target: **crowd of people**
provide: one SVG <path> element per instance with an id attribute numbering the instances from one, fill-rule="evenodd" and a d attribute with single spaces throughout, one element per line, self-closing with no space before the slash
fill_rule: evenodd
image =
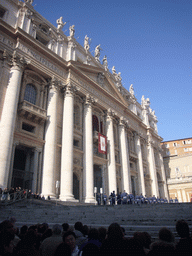
<path id="1" fill-rule="evenodd" d="M 138 256 L 163 256 L 187 256 L 192 255 L 192 241 L 188 223 L 184 220 L 178 220 L 176 224 L 176 230 L 180 238 L 177 243 L 173 234 L 168 228 L 164 227 L 159 230 L 159 236 L 157 240 L 152 242 L 150 234 L 147 232 L 135 232 L 132 237 L 127 237 L 125 233 L 125 229 L 121 227 L 118 223 L 112 223 L 107 229 L 103 227 L 97 228 L 90 228 L 86 225 L 83 225 L 82 222 L 76 222 L 73 227 L 70 227 L 68 223 L 63 223 L 62 225 L 56 224 L 51 228 L 45 223 L 29 226 L 23 225 L 20 229 L 16 227 L 16 219 L 13 217 L 0 223 L 0 256 L 81 256 L 104 256 L 109 255 L 113 256 L 117 255 Z"/>
<path id="2" fill-rule="evenodd" d="M 177 198 L 177 196 L 174 200 L 171 198 L 168 200 L 167 198 L 163 198 L 155 197 L 155 195 L 147 197 L 146 194 L 144 197 L 142 194 L 134 196 L 133 193 L 128 194 L 124 189 L 124 191 L 123 193 L 115 194 L 115 191 L 111 192 L 110 196 L 108 198 L 106 194 L 107 193 L 102 194 L 98 193 L 96 195 L 96 200 L 98 205 L 102 205 L 100 204 L 106 205 L 108 204 L 113 205 L 118 204 L 116 205 L 127 204 L 153 204 L 172 203 L 177 203 L 179 202 Z"/>

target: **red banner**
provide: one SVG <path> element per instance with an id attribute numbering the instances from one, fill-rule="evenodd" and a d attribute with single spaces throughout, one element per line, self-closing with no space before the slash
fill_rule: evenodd
<path id="1" fill-rule="evenodd" d="M 99 133 L 98 134 L 98 149 L 99 153 L 106 154 L 107 154 L 107 137 L 106 136 Z"/>

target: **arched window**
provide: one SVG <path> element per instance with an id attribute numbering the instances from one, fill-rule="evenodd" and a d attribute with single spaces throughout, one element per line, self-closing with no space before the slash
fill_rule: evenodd
<path id="1" fill-rule="evenodd" d="M 32 84 L 27 84 L 26 87 L 25 91 L 24 100 L 25 100 L 35 105 L 36 104 L 36 100 L 37 92 L 35 86 Z"/>
<path id="2" fill-rule="evenodd" d="M 92 119 L 93 125 L 93 131 L 95 131 L 99 132 L 99 123 L 98 119 L 96 115 L 93 115 Z"/>

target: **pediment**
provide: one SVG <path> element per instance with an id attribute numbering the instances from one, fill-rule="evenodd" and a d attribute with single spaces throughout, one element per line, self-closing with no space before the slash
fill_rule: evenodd
<path id="1" fill-rule="evenodd" d="M 75 62 L 71 63 L 79 70 L 82 76 L 86 76 L 87 79 L 90 79 L 90 82 L 93 82 L 98 88 L 102 88 L 106 91 L 112 96 L 116 99 L 122 102 L 127 105 L 127 103 L 123 96 L 118 90 L 119 89 L 115 86 L 115 82 L 112 74 L 108 72 L 106 72 L 103 68 L 99 67 L 95 67 L 90 65 Z"/>

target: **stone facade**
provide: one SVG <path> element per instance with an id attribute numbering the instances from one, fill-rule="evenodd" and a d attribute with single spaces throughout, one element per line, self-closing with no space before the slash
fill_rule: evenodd
<path id="1" fill-rule="evenodd" d="M 160 196 L 168 198 L 168 194 L 160 144 L 162 138 L 158 135 L 157 126 L 157 117 L 150 107 L 150 101 L 143 96 L 140 105 L 135 97 L 133 85 L 127 91 L 122 85 L 121 72 L 117 73 L 114 66 L 110 74 L 106 55 L 100 63 L 100 44 L 96 47 L 94 57 L 89 50 L 89 39 L 86 34 L 83 48 L 75 39 L 75 25 L 69 27 L 69 36 L 65 35 L 62 30 L 66 23 L 60 17 L 57 21 L 57 27 L 54 26 L 37 13 L 32 5 L 32 1 L 2 0 L 0 7 L 0 107 L 0 142 L 0 187 L 14 187 L 18 186 L 29 189 L 34 193 L 41 193 L 45 196 L 58 197 L 65 201 L 79 200 L 89 203 L 94 202 L 94 187 L 101 188 L 109 195 L 114 189 L 118 193 L 124 189 L 129 193 Z M 103 154 L 98 150 L 99 134 L 107 138 L 107 153 Z"/>
<path id="2" fill-rule="evenodd" d="M 186 138 L 184 139 L 166 141 L 162 142 L 161 145 L 163 152 L 164 167 L 167 179 L 167 182 L 170 198 L 175 199 L 176 197 L 181 202 L 190 202 L 192 195 L 192 138 Z"/>

